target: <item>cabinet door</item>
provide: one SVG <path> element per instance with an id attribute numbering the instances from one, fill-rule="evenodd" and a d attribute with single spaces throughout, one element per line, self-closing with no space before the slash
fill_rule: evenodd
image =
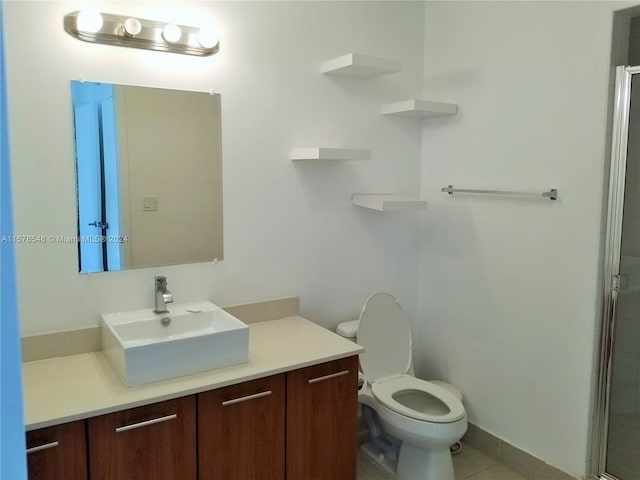
<path id="1" fill-rule="evenodd" d="M 26 432 L 28 475 L 29 480 L 87 480 L 86 438 L 85 421 L 78 421 Z"/>
<path id="2" fill-rule="evenodd" d="M 199 480 L 283 480 L 285 463 L 284 458 L 285 434 L 285 375 L 281 374 L 198 394 L 198 448 Z"/>
<path id="3" fill-rule="evenodd" d="M 89 466 L 91 480 L 196 480 L 196 440 L 195 395 L 158 403 L 92 418 L 88 420 Z"/>
<path id="4" fill-rule="evenodd" d="M 287 480 L 356 480 L 357 444 L 357 357 L 355 356 L 294 371 L 287 374 L 286 461 Z"/>

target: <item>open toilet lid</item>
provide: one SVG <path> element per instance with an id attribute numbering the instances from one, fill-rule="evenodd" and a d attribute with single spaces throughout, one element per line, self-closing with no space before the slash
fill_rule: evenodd
<path id="1" fill-rule="evenodd" d="M 368 383 L 389 375 L 406 373 L 411 365 L 412 346 L 410 328 L 402 309 L 396 299 L 388 293 L 378 292 L 370 296 L 365 303 L 360 314 L 357 336 L 357 343 L 365 348 L 364 352 L 360 354 L 360 365 Z"/>

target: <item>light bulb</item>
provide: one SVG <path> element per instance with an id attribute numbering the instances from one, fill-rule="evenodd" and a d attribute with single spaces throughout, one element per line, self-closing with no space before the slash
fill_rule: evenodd
<path id="1" fill-rule="evenodd" d="M 94 33 L 99 31 L 102 27 L 103 23 L 103 19 L 101 14 L 97 11 L 93 10 L 83 10 L 79 12 L 77 17 L 76 24 L 78 30 L 90 33 Z"/>
<path id="2" fill-rule="evenodd" d="M 165 41 L 172 43 L 177 42 L 181 38 L 182 34 L 180 27 L 174 24 L 167 24 L 163 30 L 162 35 Z"/>
<path id="3" fill-rule="evenodd" d="M 135 18 L 128 18 L 124 23 L 124 29 L 125 33 L 129 36 L 135 36 L 139 34 L 142 30 L 142 26 L 139 20 Z"/>
<path id="4" fill-rule="evenodd" d="M 211 27 L 204 27 L 199 30 L 197 37 L 198 41 L 202 47 L 207 48 L 207 49 L 212 48 L 219 43 L 219 37 L 215 29 Z"/>

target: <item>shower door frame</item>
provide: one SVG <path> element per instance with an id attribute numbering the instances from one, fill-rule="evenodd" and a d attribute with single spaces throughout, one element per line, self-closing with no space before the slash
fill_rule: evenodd
<path id="1" fill-rule="evenodd" d="M 620 283 L 620 262 L 627 154 L 632 76 L 640 73 L 640 66 L 618 66 L 616 71 L 609 185 L 607 218 L 603 259 L 602 282 L 602 320 L 600 344 L 599 365 L 595 399 L 592 450 L 592 473 L 603 480 L 622 480 L 605 471 L 609 428 L 609 423 L 612 364 L 616 318 L 616 313 Z"/>

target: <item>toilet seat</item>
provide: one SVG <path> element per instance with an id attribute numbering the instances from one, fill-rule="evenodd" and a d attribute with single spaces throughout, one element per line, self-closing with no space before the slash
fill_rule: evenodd
<path id="1" fill-rule="evenodd" d="M 381 404 L 402 415 L 426 422 L 439 423 L 450 423 L 458 421 L 465 416 L 465 410 L 461 402 L 451 393 L 439 386 L 409 375 L 401 375 L 381 379 L 372 383 L 371 388 L 373 395 Z"/>
<path id="2" fill-rule="evenodd" d="M 360 354 L 360 366 L 374 398 L 381 404 L 393 411 L 407 417 L 426 422 L 442 424 L 455 422 L 465 417 L 465 409 L 456 396 L 441 386 L 416 378 L 412 374 L 412 342 L 409 324 L 397 300 L 389 293 L 377 292 L 368 298 L 361 312 L 357 334 L 357 343 L 364 347 L 365 351 Z"/>

